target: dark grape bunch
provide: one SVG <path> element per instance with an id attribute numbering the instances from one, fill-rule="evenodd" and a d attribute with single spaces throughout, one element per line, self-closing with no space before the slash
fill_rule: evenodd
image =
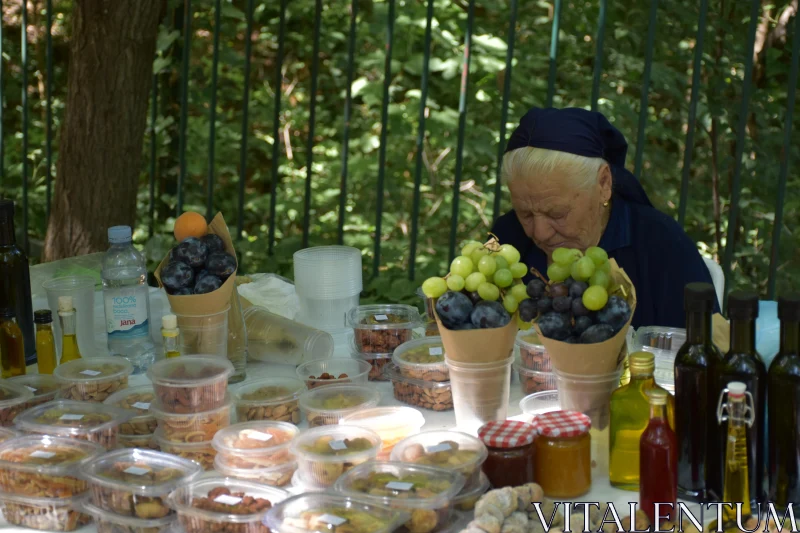
<path id="1" fill-rule="evenodd" d="M 236 258 L 225 251 L 224 243 L 220 237 L 214 234 L 208 234 L 200 238 L 190 237 L 186 239 L 172 249 L 169 262 L 161 271 L 161 281 L 170 295 L 181 295 L 204 294 L 212 292 L 220 288 L 225 281 L 236 271 L 237 265 Z"/>
<path id="2" fill-rule="evenodd" d="M 591 247 L 584 254 L 575 249 L 559 248 L 553 252 L 553 262 L 548 269 L 549 285 L 542 279 L 533 279 L 527 284 L 526 291 L 529 298 L 519 302 L 519 318 L 526 322 L 536 321 L 543 335 L 548 338 L 574 344 L 590 344 L 602 342 L 611 338 L 623 329 L 631 314 L 631 308 L 625 299 L 615 294 L 609 295 L 611 280 L 607 253 L 599 247 Z"/>

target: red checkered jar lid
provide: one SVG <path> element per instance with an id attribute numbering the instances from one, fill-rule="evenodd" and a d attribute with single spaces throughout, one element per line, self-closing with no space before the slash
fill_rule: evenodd
<path id="1" fill-rule="evenodd" d="M 538 434 L 547 437 L 562 437 L 564 438 L 581 436 L 589 431 L 591 427 L 591 418 L 581 412 L 573 411 L 565 411 L 561 410 L 544 413 L 534 417 L 532 425 L 534 426 Z"/>
<path id="2" fill-rule="evenodd" d="M 537 433 L 533 425 L 528 423 L 510 420 L 503 421 L 491 421 L 482 426 L 478 431 L 478 435 L 487 447 L 494 448 L 515 448 L 531 444 L 534 440 Z"/>

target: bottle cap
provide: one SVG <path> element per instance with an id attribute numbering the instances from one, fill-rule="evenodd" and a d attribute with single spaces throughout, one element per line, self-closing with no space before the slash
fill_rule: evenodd
<path id="1" fill-rule="evenodd" d="M 172 314 L 162 316 L 162 329 L 166 329 L 169 330 L 173 329 L 177 329 L 177 319 L 176 315 Z"/>
<path id="2" fill-rule="evenodd" d="M 0 308 L 0 318 L 15 318 L 15 312 L 13 308 Z"/>
<path id="3" fill-rule="evenodd" d="M 690 283 L 685 286 L 684 295 L 684 310 L 688 312 L 712 312 L 714 309 L 714 304 L 716 297 L 716 293 L 712 284 L 708 283 Z"/>
<path id="4" fill-rule="evenodd" d="M 755 320 L 758 316 L 758 308 L 759 302 L 757 293 L 746 291 L 734 291 L 729 294 L 728 301 L 728 314 L 730 319 L 735 320 Z"/>
<path id="5" fill-rule="evenodd" d="M 800 321 L 800 293 L 793 293 L 795 294 L 784 295 L 778 298 L 778 312 L 777 312 L 779 320 L 794 321 Z"/>
<path id="6" fill-rule="evenodd" d="M 743 396 L 746 391 L 746 385 L 741 382 L 730 382 L 727 387 L 729 396 Z"/>
<path id="7" fill-rule="evenodd" d="M 73 305 L 73 300 L 71 296 L 58 296 L 58 309 L 59 313 L 72 313 L 74 308 Z"/>
<path id="8" fill-rule="evenodd" d="M 118 244 L 130 242 L 132 238 L 132 231 L 130 226 L 114 226 L 109 228 L 108 229 L 108 239 L 110 244 Z"/>
<path id="9" fill-rule="evenodd" d="M 668 394 L 665 390 L 658 388 L 648 391 L 647 393 L 649 397 L 649 403 L 653 405 L 666 405 L 668 400 Z"/>
<path id="10" fill-rule="evenodd" d="M 646 351 L 640 351 L 634 353 L 629 356 L 629 366 L 631 370 L 638 370 L 640 371 L 653 370 L 655 366 L 655 358 L 654 354 Z"/>
<path id="11" fill-rule="evenodd" d="M 15 209 L 15 205 L 13 200 L 0 198 L 0 220 L 5 221 L 9 220 L 13 220 Z"/>
<path id="12" fill-rule="evenodd" d="M 34 323 L 39 324 L 47 324 L 52 323 L 52 312 L 48 309 L 42 309 L 34 311 Z"/>

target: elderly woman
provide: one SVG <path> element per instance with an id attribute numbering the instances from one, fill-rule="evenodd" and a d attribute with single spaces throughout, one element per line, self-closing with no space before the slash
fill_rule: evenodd
<path id="1" fill-rule="evenodd" d="M 575 108 L 559 109 L 532 108 L 523 118 L 509 140 L 503 163 L 502 174 L 510 192 L 513 210 L 497 219 L 492 231 L 502 243 L 512 244 L 519 250 L 525 263 L 545 273 L 554 249 L 561 247 L 584 249 L 598 245 L 625 270 L 636 288 L 638 303 L 632 322 L 633 327 L 648 326 L 684 327 L 683 288 L 689 282 L 711 282 L 711 277 L 695 245 L 673 219 L 655 209 L 635 177 L 624 168 L 627 146 L 625 138 L 602 114 Z"/>

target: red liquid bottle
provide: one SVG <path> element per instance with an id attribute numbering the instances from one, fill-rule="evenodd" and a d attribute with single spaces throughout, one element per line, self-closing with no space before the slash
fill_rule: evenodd
<path id="1" fill-rule="evenodd" d="M 656 524 L 656 503 L 661 503 L 658 514 L 661 521 L 668 520 L 672 522 L 677 515 L 676 506 L 678 494 L 678 445 L 676 436 L 670 427 L 666 415 L 668 395 L 663 389 L 650 390 L 650 421 L 640 440 L 640 507 L 647 515 L 651 524 Z"/>

